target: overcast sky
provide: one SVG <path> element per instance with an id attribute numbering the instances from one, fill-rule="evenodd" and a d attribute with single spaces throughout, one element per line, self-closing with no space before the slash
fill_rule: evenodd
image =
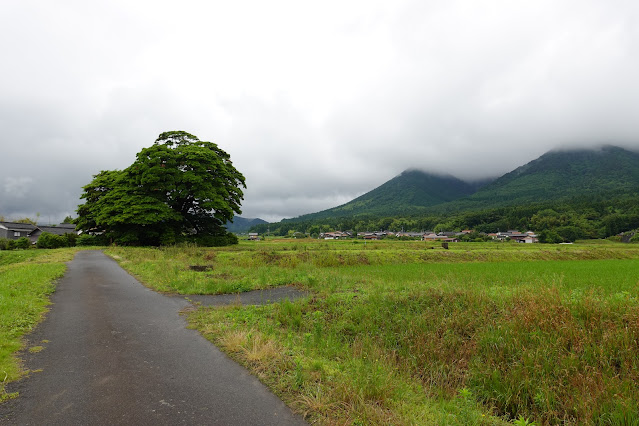
<path id="1" fill-rule="evenodd" d="M 40 213 L 40 223 L 55 222 L 75 213 L 83 187 L 101 170 L 124 169 L 165 130 L 185 130 L 226 150 L 247 182 L 242 216 L 275 220 L 334 207 L 376 187 L 408 168 L 449 173 L 466 180 L 501 175 L 557 147 L 593 146 L 605 143 L 639 149 L 639 5 L 636 1 L 352 1 L 136 1 L 0 0 L 0 214 L 9 220 Z"/>

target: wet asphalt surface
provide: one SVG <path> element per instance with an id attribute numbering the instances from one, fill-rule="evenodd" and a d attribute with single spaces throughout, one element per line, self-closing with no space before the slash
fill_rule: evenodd
<path id="1" fill-rule="evenodd" d="M 69 263 L 67 273 L 60 281 L 52 298 L 53 303 L 45 321 L 27 337 L 29 346 L 44 346 L 44 351 L 24 355 L 26 368 L 33 371 L 27 378 L 6 386 L 9 392 L 19 391 L 20 397 L 0 405 L 0 424 L 38 425 L 301 425 L 305 422 L 243 368 L 228 358 L 195 330 L 186 329 L 186 320 L 179 315 L 179 311 L 192 305 L 183 297 L 167 297 L 145 287 L 127 273 L 115 262 L 99 251 L 82 251 Z M 262 301 L 275 299 L 274 294 L 261 292 L 246 296 L 242 303 L 250 303 L 251 297 Z M 219 304 L 212 298 L 195 296 L 191 300 L 205 304 Z M 226 303 L 238 303 L 238 296 L 228 296 Z"/>

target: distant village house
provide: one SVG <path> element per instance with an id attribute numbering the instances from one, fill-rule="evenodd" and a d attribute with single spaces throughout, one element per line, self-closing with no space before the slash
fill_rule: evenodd
<path id="1" fill-rule="evenodd" d="M 322 238 L 326 240 L 339 239 L 349 238 L 353 235 L 348 232 L 336 231 L 332 232 L 321 233 L 319 238 Z"/>
<path id="2" fill-rule="evenodd" d="M 36 230 L 36 226 L 28 223 L 1 222 L 0 223 L 0 238 L 3 238 L 11 240 L 16 240 L 23 237 L 29 237 L 30 233 Z"/>
<path id="3" fill-rule="evenodd" d="M 75 229 L 75 225 L 64 223 L 55 226 L 35 225 L 27 223 L 0 222 L 0 238 L 3 238 L 11 240 L 16 240 L 20 238 L 27 237 L 33 245 L 36 243 L 40 235 L 45 232 L 56 235 L 63 235 L 69 233 L 77 233 Z"/>
<path id="4" fill-rule="evenodd" d="M 523 233 L 517 230 L 509 230 L 505 232 L 499 232 L 495 234 L 488 234 L 495 239 L 502 241 L 507 240 L 511 240 L 515 241 L 519 243 L 537 243 L 538 241 L 537 235 L 534 232 L 530 231 Z"/>

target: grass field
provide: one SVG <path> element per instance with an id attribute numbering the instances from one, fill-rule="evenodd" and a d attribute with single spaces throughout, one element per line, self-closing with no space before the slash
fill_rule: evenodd
<path id="1" fill-rule="evenodd" d="M 218 249 L 184 247 L 161 249 L 109 248 L 108 253 L 147 284 L 165 292 L 215 294 L 286 285 L 310 290 L 312 296 L 298 301 L 259 306 L 235 306 L 223 308 L 202 308 L 188 315 L 193 326 L 260 377 L 293 408 L 318 424 L 499 424 L 505 422 L 547 424 L 635 424 L 639 423 L 639 246 L 608 243 L 586 243 L 560 246 L 480 243 L 450 244 L 450 251 L 426 242 L 392 242 L 302 241 L 265 241 Z M 206 272 L 191 271 L 188 265 L 207 265 Z"/>
<path id="2" fill-rule="evenodd" d="M 15 396 L 4 391 L 4 384 L 18 378 L 22 373 L 19 361 L 14 355 L 23 345 L 22 336 L 30 331 L 41 319 L 49 302 L 47 297 L 55 290 L 54 281 L 63 275 L 66 262 L 72 259 L 75 249 L 39 250 L 0 251 L 0 401 Z"/>

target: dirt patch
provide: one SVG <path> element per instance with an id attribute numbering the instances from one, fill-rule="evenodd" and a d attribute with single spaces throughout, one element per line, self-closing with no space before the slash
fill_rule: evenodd
<path id="1" fill-rule="evenodd" d="M 208 265 L 189 265 L 189 269 L 193 271 L 203 272 L 204 271 L 208 271 L 213 269 L 212 266 Z"/>

